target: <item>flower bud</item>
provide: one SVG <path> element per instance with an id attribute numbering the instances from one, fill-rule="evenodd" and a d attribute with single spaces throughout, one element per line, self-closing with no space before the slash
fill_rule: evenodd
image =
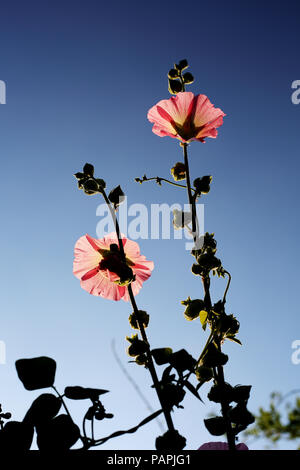
<path id="1" fill-rule="evenodd" d="M 203 268 L 198 264 L 193 264 L 191 270 L 194 275 L 202 275 L 203 271 Z"/>
<path id="2" fill-rule="evenodd" d="M 213 367 L 222 366 L 226 364 L 228 360 L 228 355 L 225 354 L 218 350 L 214 343 L 210 343 L 204 356 L 201 361 L 201 365 L 203 365 L 207 367 Z"/>
<path id="3" fill-rule="evenodd" d="M 138 315 L 136 315 L 134 311 L 129 317 L 129 322 L 132 328 L 137 330 L 139 329 L 138 322 L 143 325 L 144 329 L 145 328 L 148 326 L 149 322 L 149 314 L 146 312 L 142 310 L 138 310 Z"/>
<path id="4" fill-rule="evenodd" d="M 232 423 L 239 425 L 247 426 L 251 424 L 255 421 L 255 417 L 249 412 L 245 404 L 244 403 L 240 403 L 235 406 L 235 407 L 231 409 L 229 413 L 229 417 Z"/>
<path id="5" fill-rule="evenodd" d="M 216 403 L 222 403 L 226 402 L 229 403 L 234 400 L 233 399 L 233 388 L 230 384 L 226 383 L 225 383 L 221 385 L 217 384 L 213 385 L 209 392 L 207 396 L 210 401 L 212 401 Z"/>
<path id="6" fill-rule="evenodd" d="M 126 337 L 127 340 L 131 343 L 127 349 L 127 354 L 130 356 L 134 357 L 145 353 L 148 349 L 148 344 L 144 341 L 139 339 L 137 333 L 136 335 L 132 335 L 132 337 Z"/>
<path id="7" fill-rule="evenodd" d="M 180 60 L 178 64 L 174 64 L 174 68 L 179 71 L 182 71 L 188 67 L 188 61 L 185 59 L 181 60 Z"/>
<path id="8" fill-rule="evenodd" d="M 190 321 L 195 319 L 199 317 L 200 311 L 204 309 L 204 301 L 200 299 L 191 300 L 189 296 L 188 299 L 184 301 L 180 302 L 184 305 L 186 305 L 186 310 L 185 308 L 184 314 L 185 318 Z"/>
<path id="9" fill-rule="evenodd" d="M 171 430 L 162 435 L 157 437 L 155 442 L 156 450 L 160 451 L 169 450 L 182 450 L 186 445 L 186 439 L 182 436 L 179 434 L 177 430 Z"/>
<path id="10" fill-rule="evenodd" d="M 82 183 L 83 189 L 85 194 L 89 195 L 93 195 L 98 193 L 99 191 L 99 186 L 97 182 L 92 178 L 89 178 Z"/>
<path id="11" fill-rule="evenodd" d="M 182 91 L 182 86 L 181 82 L 177 80 L 169 79 L 168 82 L 168 89 L 170 93 L 170 94 L 174 94 L 174 95 Z"/>
<path id="12" fill-rule="evenodd" d="M 135 357 L 135 362 L 139 365 L 147 365 L 148 359 L 146 354 L 140 354 Z"/>
<path id="13" fill-rule="evenodd" d="M 209 367 L 203 366 L 198 366 L 195 371 L 195 374 L 198 381 L 202 382 L 206 382 L 210 381 L 213 377 L 213 369 Z"/>
<path id="14" fill-rule="evenodd" d="M 220 315 L 217 321 L 216 326 L 220 334 L 225 335 L 234 335 L 238 332 L 240 324 L 236 318 L 231 314 L 232 315 L 226 315 L 225 313 Z"/>
<path id="15" fill-rule="evenodd" d="M 215 269 L 221 266 L 221 260 L 215 257 L 213 254 L 209 253 L 202 253 L 197 259 L 199 265 L 204 269 L 210 271 L 211 269 Z"/>
<path id="16" fill-rule="evenodd" d="M 210 184 L 212 180 L 212 176 L 204 176 L 200 178 L 196 178 L 193 183 L 193 184 L 198 195 L 199 194 L 207 194 L 210 190 Z"/>
<path id="17" fill-rule="evenodd" d="M 181 162 L 177 162 L 171 169 L 171 173 L 175 181 L 177 181 L 184 180 L 186 177 L 186 169 L 185 164 Z"/>
<path id="18" fill-rule="evenodd" d="M 181 386 L 173 384 L 174 383 L 161 383 L 161 395 L 163 399 L 163 400 L 171 409 L 174 405 L 178 406 L 181 401 L 183 400 L 186 393 Z"/>
<path id="19" fill-rule="evenodd" d="M 115 209 L 122 203 L 123 203 L 125 199 L 125 195 L 122 190 L 120 186 L 120 185 L 115 188 L 109 193 L 108 198 L 112 204 L 113 204 Z"/>
<path id="20" fill-rule="evenodd" d="M 87 177 L 93 177 L 94 175 L 94 166 L 92 164 L 86 163 L 83 168 L 84 175 Z"/>
<path id="21" fill-rule="evenodd" d="M 194 79 L 193 75 L 190 73 L 188 72 L 183 75 L 183 80 L 185 84 L 189 84 L 193 83 Z"/>
<path id="22" fill-rule="evenodd" d="M 178 70 L 177 70 L 173 68 L 174 69 L 171 69 L 168 73 L 168 78 L 171 79 L 178 78 L 179 76 Z"/>

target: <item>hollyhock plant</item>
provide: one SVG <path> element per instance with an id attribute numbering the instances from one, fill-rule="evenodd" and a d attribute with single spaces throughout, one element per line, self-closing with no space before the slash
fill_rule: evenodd
<path id="1" fill-rule="evenodd" d="M 206 137 L 216 138 L 218 133 L 216 128 L 222 125 L 225 114 L 221 109 L 215 108 L 206 95 L 195 95 L 191 92 L 181 92 L 167 100 L 162 100 L 150 109 L 147 116 L 149 121 L 154 123 L 152 131 L 161 137 L 168 136 L 179 139 L 183 143 L 187 143 L 194 140 L 204 142 Z"/>
<path id="2" fill-rule="evenodd" d="M 101 239 L 95 239 L 87 235 L 81 237 L 75 244 L 73 270 L 74 275 L 81 280 L 81 287 L 93 295 L 102 297 L 113 300 L 120 300 L 129 301 L 127 285 L 131 285 L 134 296 L 139 292 L 142 286 L 143 282 L 149 278 L 154 267 L 154 262 L 146 260 L 145 256 L 141 255 L 139 245 L 135 242 L 122 235 L 122 239 L 124 250 L 126 257 L 126 263 L 124 262 L 119 250 L 118 239 L 116 233 L 111 233 Z"/>

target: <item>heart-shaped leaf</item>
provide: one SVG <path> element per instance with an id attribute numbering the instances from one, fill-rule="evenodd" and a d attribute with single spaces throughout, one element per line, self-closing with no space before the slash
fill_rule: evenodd
<path id="1" fill-rule="evenodd" d="M 53 419 L 37 428 L 37 445 L 41 451 L 65 451 L 70 449 L 77 441 L 80 436 L 80 431 L 78 427 L 72 420 L 68 415 L 63 414 L 59 415 Z"/>
<path id="2" fill-rule="evenodd" d="M 42 394 L 35 400 L 33 402 L 31 406 L 27 412 L 24 418 L 23 422 L 29 423 L 35 426 L 40 424 L 46 421 L 48 421 L 55 417 L 59 411 L 62 403 L 60 399 L 52 394 Z"/>
<path id="3" fill-rule="evenodd" d="M 16 361 L 15 363 L 19 379 L 21 380 L 26 390 L 34 390 L 43 388 L 50 387 L 54 384 L 56 368 L 56 363 L 54 359 L 47 357 L 43 356 L 29 359 L 21 359 Z"/>

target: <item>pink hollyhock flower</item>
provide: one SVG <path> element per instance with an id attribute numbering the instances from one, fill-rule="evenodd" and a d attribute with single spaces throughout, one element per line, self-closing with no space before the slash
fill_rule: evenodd
<path id="1" fill-rule="evenodd" d="M 229 450 L 229 448 L 228 443 L 222 442 L 209 442 L 204 444 L 197 450 Z M 236 445 L 236 450 L 249 450 L 247 446 L 243 443 L 241 443 Z"/>
<path id="2" fill-rule="evenodd" d="M 162 100 L 150 109 L 147 116 L 150 122 L 154 123 L 152 131 L 161 137 L 168 136 L 179 139 L 181 142 L 186 143 L 194 140 L 204 142 L 206 137 L 217 138 L 217 128 L 223 124 L 223 116 L 226 116 L 221 109 L 215 108 L 206 95 L 195 95 L 191 92 L 181 92 L 167 100 Z"/>
<path id="3" fill-rule="evenodd" d="M 116 233 L 112 233 L 101 239 L 95 239 L 87 235 L 83 236 L 75 243 L 73 270 L 74 275 L 81 280 L 81 287 L 93 295 L 102 297 L 113 300 L 129 300 L 127 285 L 131 283 L 133 294 L 136 295 L 142 287 L 143 282 L 149 278 L 154 267 L 154 262 L 146 260 L 145 256 L 140 254 L 139 245 L 135 242 L 128 239 L 122 235 L 122 239 L 126 258 L 126 264 L 123 260 L 119 251 L 118 241 Z"/>

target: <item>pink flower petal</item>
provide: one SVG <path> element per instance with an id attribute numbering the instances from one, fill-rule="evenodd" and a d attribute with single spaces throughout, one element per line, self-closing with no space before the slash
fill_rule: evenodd
<path id="1" fill-rule="evenodd" d="M 94 268 L 92 269 L 83 275 L 81 279 L 83 281 L 87 280 L 93 277 L 99 272 L 99 268 Z"/>
<path id="2" fill-rule="evenodd" d="M 171 97 L 169 100 L 162 100 L 150 109 L 147 116 L 150 122 L 154 123 L 152 131 L 161 137 L 166 136 L 179 139 L 183 142 L 197 140 L 203 142 L 206 137 L 216 138 L 217 134 L 216 128 L 223 124 L 223 116 L 226 116 L 221 109 L 215 108 L 206 95 L 199 95 L 195 96 L 190 92 L 180 92 L 175 97 Z"/>
<path id="3" fill-rule="evenodd" d="M 98 250 L 110 250 L 110 244 L 118 244 L 117 234 L 113 232 L 102 239 L 98 240 L 87 235 L 80 238 L 75 245 L 73 271 L 76 277 L 81 280 L 81 287 L 92 295 L 99 296 L 109 299 L 129 301 L 128 290 L 126 286 L 121 286 L 117 284 L 119 277 L 115 272 L 109 271 L 109 269 L 101 269 L 100 261 L 107 255 L 102 251 L 103 257 Z M 125 255 L 129 265 L 135 275 L 136 279 L 131 283 L 133 294 L 136 295 L 142 287 L 143 282 L 149 278 L 154 267 L 153 261 L 147 261 L 144 256 L 140 254 L 140 249 L 137 243 L 128 239 L 123 234 L 121 234 Z"/>
<path id="4" fill-rule="evenodd" d="M 81 279 L 83 275 L 92 269 L 96 268 L 99 264 L 102 258 L 99 252 L 95 251 L 91 244 L 88 240 L 86 235 L 83 236 L 76 242 L 74 252 L 73 272 L 75 276 Z"/>

